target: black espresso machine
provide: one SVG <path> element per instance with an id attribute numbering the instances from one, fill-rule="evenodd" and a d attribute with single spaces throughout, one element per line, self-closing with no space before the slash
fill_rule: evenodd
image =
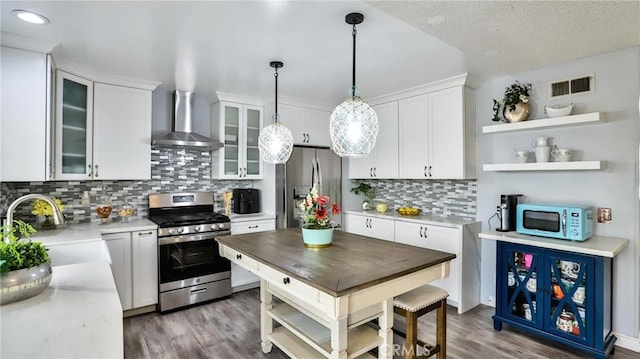
<path id="1" fill-rule="evenodd" d="M 519 203 L 523 203 L 524 196 L 521 194 L 502 194 L 500 200 L 500 204 L 497 210 L 499 215 L 500 223 L 500 228 L 495 230 L 503 232 L 516 231 L 516 208 Z"/>

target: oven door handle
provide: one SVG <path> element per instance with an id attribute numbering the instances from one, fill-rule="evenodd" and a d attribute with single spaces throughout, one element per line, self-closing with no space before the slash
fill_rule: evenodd
<path id="1" fill-rule="evenodd" d="M 213 239 L 216 237 L 231 235 L 231 231 L 221 231 L 219 232 L 203 234 L 195 234 L 165 237 L 163 238 L 159 238 L 159 245 L 166 245 L 180 243 L 196 241 L 208 240 Z"/>

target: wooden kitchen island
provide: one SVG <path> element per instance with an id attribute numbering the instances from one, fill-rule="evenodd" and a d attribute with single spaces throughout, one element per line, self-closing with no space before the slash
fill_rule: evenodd
<path id="1" fill-rule="evenodd" d="M 300 228 L 230 236 L 216 238 L 222 255 L 260 277 L 261 319 L 261 334 L 262 348 L 265 353 L 271 352 L 273 343 L 289 356 L 296 358 L 344 358 L 371 357 L 367 352 L 378 346 L 379 358 L 391 358 L 393 353 L 393 298 L 432 281 L 447 277 L 449 273 L 449 262 L 455 258 L 454 254 L 399 244 L 338 231 L 334 232 L 333 246 L 327 248 L 313 249 L 304 247 Z M 377 317 L 379 325 L 378 331 L 366 323 Z M 274 328 L 274 320 L 281 325 Z M 280 300 L 273 301 L 274 296 Z"/>

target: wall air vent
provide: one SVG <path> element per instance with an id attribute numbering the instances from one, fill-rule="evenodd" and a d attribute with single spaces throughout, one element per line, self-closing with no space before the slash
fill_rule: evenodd
<path id="1" fill-rule="evenodd" d="M 577 78 L 569 79 L 550 83 L 550 97 L 555 98 L 574 95 L 590 93 L 594 93 L 594 76 L 592 75 Z"/>

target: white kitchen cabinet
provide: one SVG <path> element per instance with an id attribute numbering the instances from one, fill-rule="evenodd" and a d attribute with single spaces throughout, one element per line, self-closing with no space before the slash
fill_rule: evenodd
<path id="1" fill-rule="evenodd" d="M 331 112 L 312 108 L 305 107 L 301 105 L 283 104 L 278 104 L 278 111 L 280 119 L 285 126 L 291 130 L 295 145 L 301 145 L 325 147 L 330 147 L 331 143 L 329 131 L 329 123 Z"/>
<path id="2" fill-rule="evenodd" d="M 275 219 L 269 219 L 265 220 L 246 221 L 238 222 L 231 221 L 231 235 L 254 233 L 275 230 Z M 234 291 L 247 289 L 251 287 L 257 286 L 259 282 L 259 278 L 246 269 L 232 262 L 231 265 L 231 284 L 234 289 Z"/>
<path id="3" fill-rule="evenodd" d="M 378 117 L 379 130 L 375 145 L 372 151 L 367 157 L 361 158 L 349 158 L 349 179 L 368 178 L 391 179 L 398 178 L 398 101 L 393 101 L 388 103 L 372 106 L 376 112 Z"/>
<path id="4" fill-rule="evenodd" d="M 150 90 L 94 82 L 58 69 L 57 74 L 56 116 L 56 149 L 55 180 L 119 180 L 130 179 L 147 180 L 151 178 L 150 165 L 151 133 L 151 94 Z"/>
<path id="5" fill-rule="evenodd" d="M 394 220 L 381 218 L 380 217 L 346 213 L 344 215 L 344 231 L 355 234 L 390 241 L 394 241 Z"/>
<path id="6" fill-rule="evenodd" d="M 224 147 L 212 153 L 212 177 L 220 179 L 263 179 L 263 164 L 259 155 L 258 142 L 259 133 L 263 125 L 263 110 L 261 106 L 223 101 L 219 101 L 213 105 L 212 110 L 213 121 L 212 128 L 212 137 L 224 143 Z"/>
<path id="7" fill-rule="evenodd" d="M 455 86 L 450 88 L 434 91 L 399 100 L 399 178 L 416 179 L 424 178 L 431 179 L 460 179 L 473 178 L 477 177 L 476 164 L 475 113 L 475 90 L 464 86 Z"/>
<path id="8" fill-rule="evenodd" d="M 131 236 L 129 231 L 124 233 L 106 234 L 102 236 L 108 248 L 111 260 L 111 268 L 119 295 L 123 310 L 128 310 L 133 308 L 133 285 L 131 247 Z"/>
<path id="9" fill-rule="evenodd" d="M 44 181 L 49 179 L 52 158 L 51 143 L 51 100 L 52 67 L 50 55 L 37 52 L 2 46 L 0 50 L 1 82 L 0 149 L 0 182 L 23 181 Z"/>
<path id="10" fill-rule="evenodd" d="M 430 283 L 445 290 L 449 293 L 448 302 L 457 307 L 459 313 L 463 313 L 479 304 L 480 293 L 479 244 L 478 235 L 480 228 L 479 223 L 462 226 L 458 228 L 433 225 L 414 221 L 410 222 L 399 220 L 395 220 L 395 242 L 420 247 L 452 253 L 456 255 L 456 259 L 451 261 L 449 277 Z"/>
<path id="11" fill-rule="evenodd" d="M 140 231 L 105 234 L 101 236 L 105 241 L 109 250 L 112 262 L 111 266 L 123 309 L 128 310 L 158 304 L 158 252 L 157 233 L 154 229 L 146 231 Z"/>
<path id="12" fill-rule="evenodd" d="M 127 180 L 136 179 L 140 180 L 151 179 L 151 133 L 152 91 L 100 83 L 94 83 L 93 144 L 94 179 Z"/>

